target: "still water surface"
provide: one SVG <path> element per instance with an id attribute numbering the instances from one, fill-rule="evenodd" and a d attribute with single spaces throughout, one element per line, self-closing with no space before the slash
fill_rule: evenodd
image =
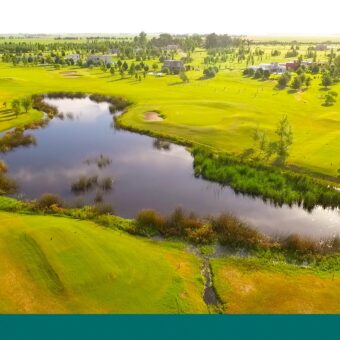
<path id="1" fill-rule="evenodd" d="M 36 136 L 37 145 L 28 147 L 21 147 L 3 156 L 9 167 L 9 175 L 17 181 L 20 187 L 20 191 L 25 198 L 35 198 L 46 192 L 59 194 L 67 201 L 82 200 L 92 204 L 96 193 L 96 189 L 81 195 L 75 195 L 71 189 L 71 184 L 83 175 L 90 176 L 96 175 L 100 178 L 110 176 L 115 179 L 113 190 L 104 194 L 104 200 L 112 204 L 117 214 L 126 217 L 134 217 L 139 209 L 152 208 L 164 213 L 169 212 L 178 206 L 201 215 L 229 212 L 249 222 L 262 231 L 272 235 L 283 235 L 295 232 L 316 237 L 340 234 L 340 210 L 324 210 L 319 206 L 310 213 L 297 206 L 291 208 L 287 206 L 277 207 L 246 195 L 236 194 L 230 187 L 222 187 L 218 184 L 194 177 L 192 164 L 193 160 L 191 155 L 184 147 L 171 144 L 169 149 L 163 149 L 155 146 L 155 139 L 150 137 L 115 128 L 107 103 L 96 103 L 85 97 L 85 99 L 45 99 L 48 104 L 56 106 L 60 112 L 64 113 L 64 119 L 55 118 L 44 128 L 27 132 Z M 94 160 L 101 156 L 110 158 L 111 162 L 108 166 L 99 168 Z"/>

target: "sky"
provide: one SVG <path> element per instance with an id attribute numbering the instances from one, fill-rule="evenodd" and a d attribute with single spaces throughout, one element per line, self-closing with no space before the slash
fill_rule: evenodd
<path id="1" fill-rule="evenodd" d="M 327 35 L 340 34 L 340 0 L 279 0 L 165 0 L 60 0 L 56 1 L 40 0 L 3 0 L 0 4 L 0 34 L 13 33 L 135 33 L 143 31 L 150 33 L 166 32 L 171 33 L 208 33 L 212 32 L 234 34 L 261 35 Z"/>

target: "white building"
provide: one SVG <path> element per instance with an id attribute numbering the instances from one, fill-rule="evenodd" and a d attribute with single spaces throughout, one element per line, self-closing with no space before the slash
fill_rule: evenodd
<path id="1" fill-rule="evenodd" d="M 69 54 L 64 58 L 67 60 L 73 60 L 74 63 L 77 63 L 80 59 L 80 54 Z"/>
<path id="2" fill-rule="evenodd" d="M 280 74 L 286 72 L 287 68 L 286 69 L 286 64 L 282 63 L 278 63 L 274 62 L 276 63 L 265 64 L 261 64 L 253 66 L 248 67 L 256 72 L 258 69 L 262 69 L 264 71 L 268 71 L 272 73 L 275 73 Z"/>
<path id="3" fill-rule="evenodd" d="M 110 55 L 89 55 L 87 58 L 87 62 L 91 62 L 95 64 L 99 64 L 101 63 L 108 64 L 112 64 L 112 56 Z"/>
<path id="4" fill-rule="evenodd" d="M 166 46 L 167 51 L 168 50 L 173 50 L 171 51 L 178 50 L 179 50 L 179 46 L 174 44 L 170 44 Z"/>

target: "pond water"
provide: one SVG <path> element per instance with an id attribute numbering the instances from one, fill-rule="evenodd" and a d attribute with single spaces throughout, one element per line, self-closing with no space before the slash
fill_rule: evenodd
<path id="1" fill-rule="evenodd" d="M 177 205 L 201 215 L 229 212 L 249 222 L 260 230 L 271 235 L 286 235 L 294 232 L 317 237 L 330 236 L 340 233 L 340 210 L 326 210 L 318 207 L 310 213 L 297 206 L 291 208 L 287 206 L 277 207 L 246 195 L 237 194 L 230 188 L 199 178 L 194 177 L 192 164 L 193 160 L 191 155 L 184 147 L 172 144 L 165 148 L 150 137 L 115 128 L 107 103 L 96 103 L 87 98 L 82 99 L 46 99 L 46 102 L 57 107 L 64 115 L 63 119 L 55 118 L 44 128 L 27 132 L 36 136 L 36 145 L 28 147 L 20 147 L 2 156 L 9 166 L 9 175 L 16 180 L 19 185 L 21 194 L 24 198 L 36 198 L 47 192 L 59 194 L 67 201 L 73 202 L 79 200 L 92 204 L 98 188 L 80 195 L 71 191 L 71 184 L 78 180 L 80 176 L 96 176 L 100 179 L 109 176 L 114 178 L 113 189 L 102 194 L 105 202 L 111 203 L 117 214 L 126 217 L 134 217 L 139 210 L 145 208 L 152 208 L 164 213 L 171 212 Z M 112 162 L 100 168 L 95 161 L 101 155 Z"/>

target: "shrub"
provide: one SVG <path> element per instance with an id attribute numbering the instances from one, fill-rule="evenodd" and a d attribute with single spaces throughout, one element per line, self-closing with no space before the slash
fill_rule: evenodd
<path id="1" fill-rule="evenodd" d="M 100 203 L 95 204 L 92 208 L 94 215 L 98 215 L 97 216 L 101 215 L 112 214 L 114 213 L 114 209 L 113 209 L 112 205 L 102 202 L 98 202 Z"/>
<path id="2" fill-rule="evenodd" d="M 214 231 L 218 236 L 218 241 L 223 245 L 227 245 L 233 248 L 245 248 L 249 249 L 253 248 L 257 248 L 260 246 L 265 246 L 267 239 L 256 230 L 252 228 L 232 215 L 227 214 L 223 214 L 218 217 L 211 219 L 211 224 Z"/>
<path id="3" fill-rule="evenodd" d="M 211 78 L 215 77 L 218 71 L 218 68 L 215 66 L 211 66 L 207 68 L 203 71 L 203 74 L 206 79 L 207 78 Z"/>
<path id="4" fill-rule="evenodd" d="M 301 254 L 314 254 L 319 253 L 321 249 L 319 243 L 314 240 L 310 239 L 311 238 L 301 237 L 302 236 L 296 234 L 292 234 L 285 239 L 281 241 L 282 247 L 288 250 L 289 251 L 295 252 Z"/>
<path id="5" fill-rule="evenodd" d="M 3 152 L 7 152 L 19 146 L 26 146 L 37 143 L 36 142 L 35 137 L 31 135 L 25 135 L 24 133 L 24 129 L 22 128 L 16 128 L 13 130 L 8 132 L 2 137 L 0 137 L 0 151 Z"/>
<path id="6" fill-rule="evenodd" d="M 143 234 L 147 233 L 151 230 L 157 231 L 161 233 L 164 233 L 164 229 L 165 221 L 163 217 L 160 214 L 153 210 L 149 209 L 144 209 L 146 210 L 141 210 L 138 214 L 136 218 L 136 231 Z"/>
<path id="7" fill-rule="evenodd" d="M 186 236 L 186 238 L 190 241 L 194 243 L 201 244 L 209 244 L 213 242 L 215 238 L 215 234 L 211 225 L 209 224 L 204 224 L 194 220 L 195 221 L 187 221 Z"/>
<path id="8" fill-rule="evenodd" d="M 184 234 L 184 227 L 183 227 L 186 217 L 185 213 L 182 208 L 178 207 L 168 216 L 167 216 L 165 224 L 165 233 L 170 236 L 183 236 Z"/>
<path id="9" fill-rule="evenodd" d="M 17 189 L 17 185 L 15 181 L 11 179 L 2 172 L 0 172 L 0 195 L 6 194 L 10 194 L 15 193 Z"/>
<path id="10" fill-rule="evenodd" d="M 44 193 L 46 194 L 42 194 L 38 200 L 36 201 L 35 206 L 40 210 L 49 210 L 54 206 L 58 207 L 62 207 L 62 199 L 57 195 L 49 193 Z"/>

